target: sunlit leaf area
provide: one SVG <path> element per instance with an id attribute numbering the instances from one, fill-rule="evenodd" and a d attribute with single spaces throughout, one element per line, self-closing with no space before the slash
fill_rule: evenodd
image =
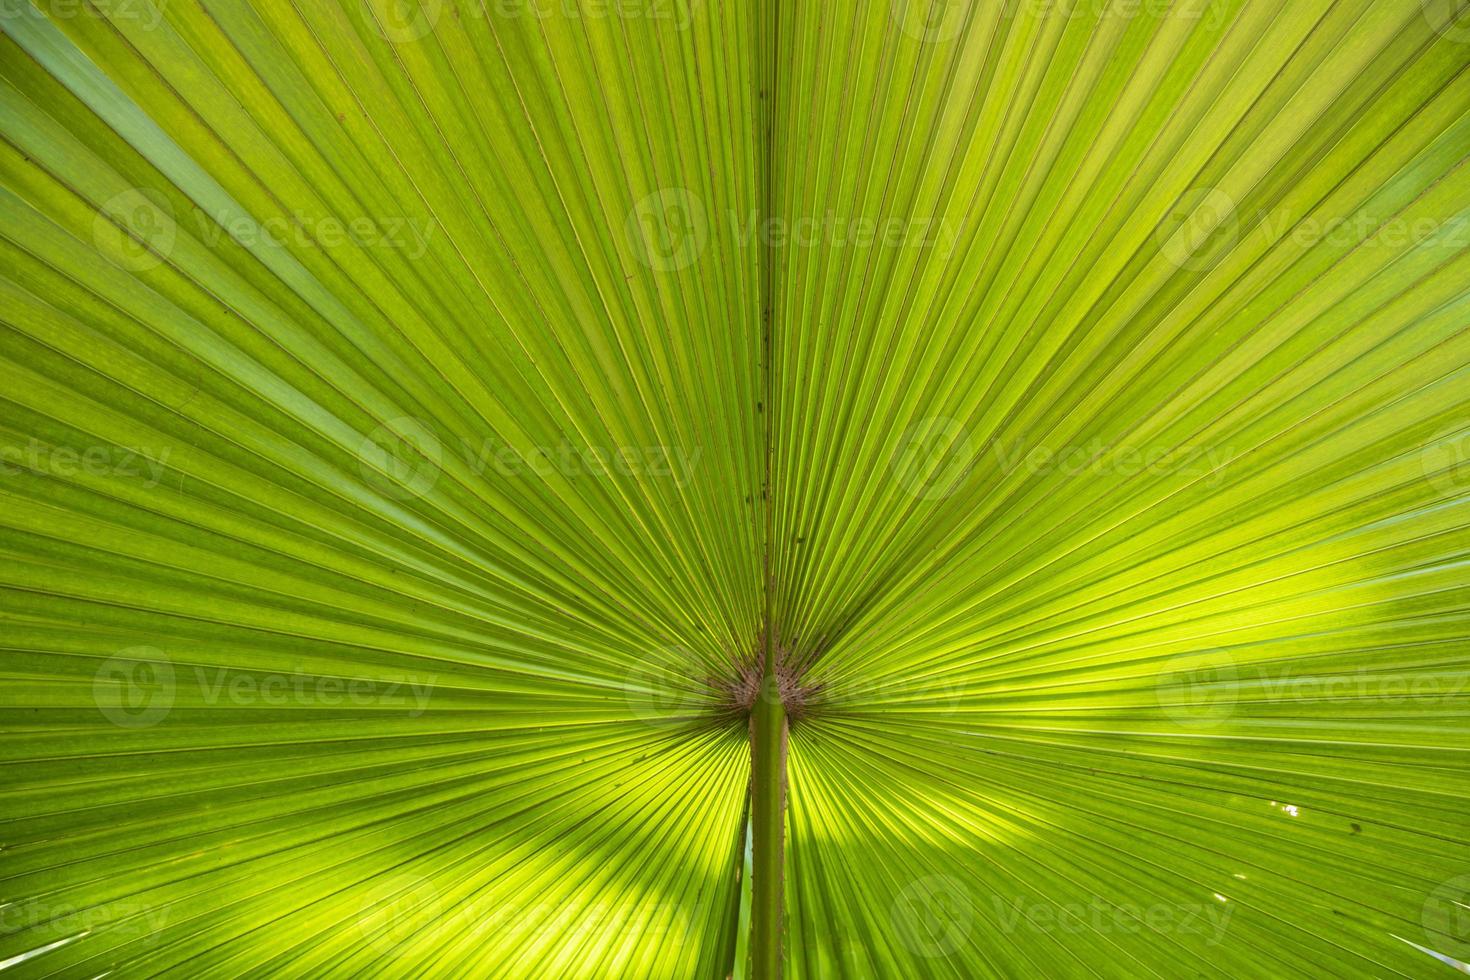
<path id="1" fill-rule="evenodd" d="M 1470 966 L 1470 0 L 0 0 L 0 976 L 22 978 L 999 978 L 1435 978 Z"/>

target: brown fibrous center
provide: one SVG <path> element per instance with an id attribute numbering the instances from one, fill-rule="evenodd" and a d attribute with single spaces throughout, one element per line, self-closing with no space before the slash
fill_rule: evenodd
<path id="1" fill-rule="evenodd" d="M 734 664 L 731 676 L 714 680 L 713 685 L 720 691 L 725 708 L 733 714 L 747 716 L 753 711 L 760 692 L 762 677 L 762 664 L 758 658 Z M 821 685 L 809 682 L 804 676 L 805 672 L 793 662 L 788 651 L 781 651 L 775 669 L 780 695 L 789 720 L 794 721 L 805 715 L 820 691 Z"/>

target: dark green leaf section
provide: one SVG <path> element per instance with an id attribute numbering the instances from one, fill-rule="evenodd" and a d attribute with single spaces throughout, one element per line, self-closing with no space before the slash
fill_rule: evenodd
<path id="1" fill-rule="evenodd" d="M 751 11 L 734 5 L 653 4 L 638 23 L 567 9 L 449 4 L 41 4 L 5 2 L 0 43 L 0 372 L 0 551 L 6 780 L 0 798 L 0 961 L 27 976 L 298 975 L 716 976 L 728 969 L 749 763 L 745 724 L 722 713 L 730 661 L 751 656 L 763 613 L 760 578 L 757 257 L 738 237 L 757 207 Z"/>
<path id="2" fill-rule="evenodd" d="M 1470 20 L 1451 3 L 917 3 L 782 5 L 776 212 L 788 229 L 823 228 L 816 246 L 788 243 L 777 271 L 776 470 L 778 620 L 823 697 L 791 738 L 788 915 L 792 976 L 1428 976 L 1446 970 L 1410 943 L 1470 962 L 1464 912 L 1470 878 L 1470 657 L 1466 657 L 1470 431 Z"/>
<path id="3" fill-rule="evenodd" d="M 1458 0 L 1186 0 L 483 3 L 0 0 L 0 967 L 16 977 L 289 976 L 724 977 L 751 939 L 736 940 L 753 760 L 747 707 L 766 632 L 789 702 L 783 953 L 788 977 L 1425 976 L 1470 959 L 1470 578 L 1470 14 Z M 772 931 L 770 898 L 750 911 Z"/>

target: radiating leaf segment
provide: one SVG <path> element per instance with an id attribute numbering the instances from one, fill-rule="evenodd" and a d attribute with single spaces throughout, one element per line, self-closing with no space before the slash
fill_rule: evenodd
<path id="1" fill-rule="evenodd" d="M 1470 897 L 1465 569 L 1470 431 L 1470 12 L 1457 0 L 926 3 L 873 0 L 624 4 L 0 2 L 0 652 L 1 657 L 0 964 L 18 976 L 727 976 L 742 946 L 763 977 L 1261 976 L 1417 976 L 1470 958 L 1461 912 Z"/>

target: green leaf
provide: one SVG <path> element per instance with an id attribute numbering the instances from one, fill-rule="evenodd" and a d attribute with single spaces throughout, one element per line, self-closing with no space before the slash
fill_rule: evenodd
<path id="1" fill-rule="evenodd" d="M 1470 10 L 1462 0 L 826 1 L 357 0 L 302 5 L 179 0 L 0 0 L 0 808 L 0 970 L 36 977 L 154 976 L 863 977 L 1448 975 L 1470 959 L 1470 128 Z"/>

